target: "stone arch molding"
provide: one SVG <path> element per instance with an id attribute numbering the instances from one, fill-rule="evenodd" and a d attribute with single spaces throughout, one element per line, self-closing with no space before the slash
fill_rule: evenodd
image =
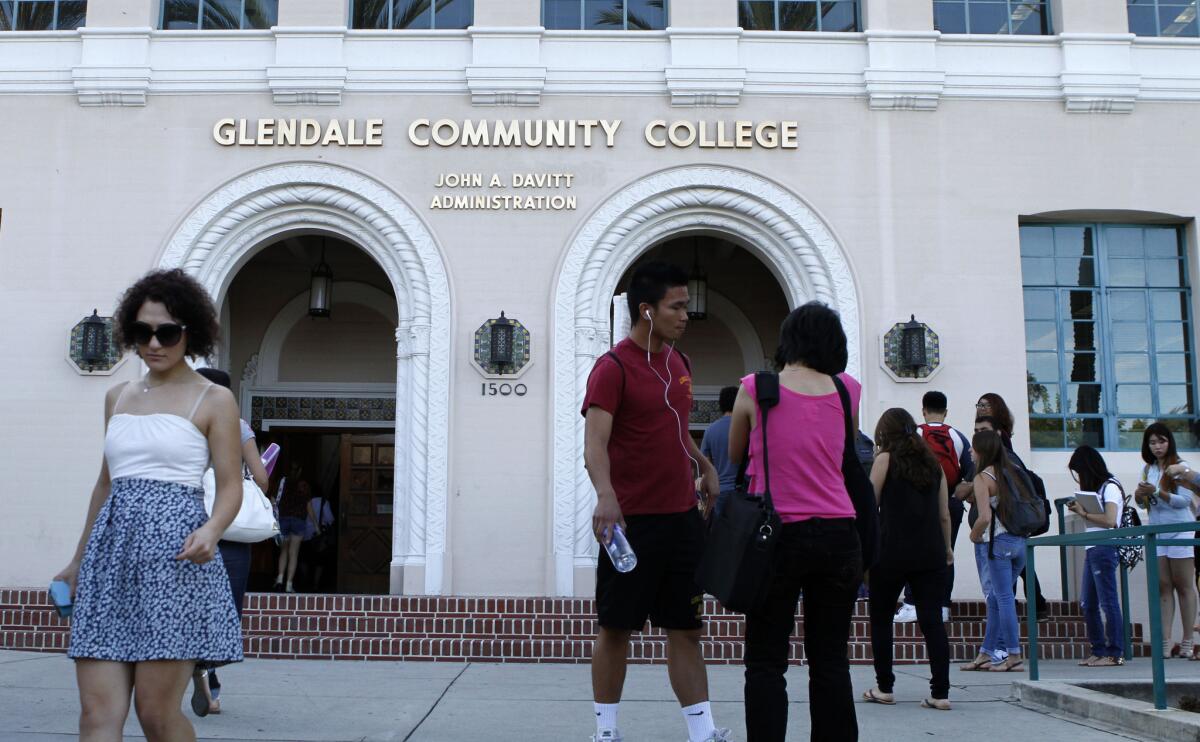
<path id="1" fill-rule="evenodd" d="M 716 232 L 732 238 L 760 257 L 779 281 L 792 308 L 815 298 L 839 310 L 847 336 L 851 374 L 860 368 L 860 311 L 852 270 L 835 236 L 815 211 L 796 195 L 767 179 L 739 169 L 714 166 L 687 166 L 652 174 L 625 187 L 598 207 L 574 236 L 561 267 L 554 300 L 553 469 L 554 546 L 557 594 L 569 595 L 590 589 L 590 572 L 595 563 L 596 547 L 590 528 L 595 495 L 582 461 L 584 423 L 578 410 L 594 360 L 610 346 L 609 310 L 618 279 L 640 255 L 658 242 L 688 231 Z"/>
<path id="2" fill-rule="evenodd" d="M 197 278 L 219 303 L 240 267 L 267 241 L 284 233 L 322 231 L 345 238 L 367 252 L 386 272 L 396 297 L 397 341 L 395 486 L 393 510 L 392 592 L 439 594 L 443 592 L 447 510 L 451 300 L 444 260 L 428 228 L 401 198 L 380 182 L 355 171 L 329 164 L 285 163 L 249 172 L 221 186 L 188 214 L 168 240 L 158 263 L 161 268 L 181 268 Z"/>

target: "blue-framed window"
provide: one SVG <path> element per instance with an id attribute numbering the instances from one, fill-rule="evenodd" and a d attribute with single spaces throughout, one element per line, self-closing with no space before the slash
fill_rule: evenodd
<path id="1" fill-rule="evenodd" d="M 1065 225 L 1022 225 L 1020 231 L 1031 444 L 1035 448 L 1073 448 L 1084 443 L 1102 449 L 1139 450 L 1143 430 L 1150 423 L 1160 419 L 1174 430 L 1180 447 L 1197 448 L 1194 426 L 1196 407 L 1190 288 L 1188 284 L 1184 234 L 1180 227 L 1109 224 L 1073 224 Z"/>
<path id="2" fill-rule="evenodd" d="M 1049 2 L 1042 0 L 1027 2 L 1016 0 L 933 0 L 934 28 L 943 33 L 952 34 L 1053 35 L 1049 12 Z"/>
<path id="3" fill-rule="evenodd" d="M 473 12 L 474 0 L 351 0 L 350 9 L 351 27 L 357 29 L 401 30 L 465 29 L 474 23 Z"/>
<path id="4" fill-rule="evenodd" d="M 542 0 L 542 14 L 543 26 L 548 29 L 573 30 L 665 30 L 668 19 L 668 0 Z"/>
<path id="5" fill-rule="evenodd" d="M 860 3 L 856 0 L 738 0 L 738 25 L 745 30 L 820 32 L 855 32 L 861 30 L 860 17 Z"/>
<path id="6" fill-rule="evenodd" d="M 278 24 L 278 0 L 163 0 L 160 16 L 159 28 L 166 30 L 236 30 L 267 29 Z"/>
<path id="7" fill-rule="evenodd" d="M 1200 37 L 1197 19 L 1197 0 L 1127 0 L 1129 31 L 1134 34 L 1144 36 L 1179 37 Z"/>
<path id="8" fill-rule="evenodd" d="M 0 31 L 28 31 L 73 30 L 85 24 L 87 0 L 0 0 Z"/>

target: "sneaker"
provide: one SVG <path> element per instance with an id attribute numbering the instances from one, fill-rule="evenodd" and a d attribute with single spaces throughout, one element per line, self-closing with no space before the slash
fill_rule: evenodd
<path id="1" fill-rule="evenodd" d="M 947 607 L 943 607 L 941 610 L 941 615 L 943 623 L 950 622 L 950 609 Z"/>
<path id="2" fill-rule="evenodd" d="M 917 614 L 915 606 L 905 603 L 904 602 L 896 613 L 893 619 L 894 623 L 910 623 L 917 621 Z"/>
<path id="3" fill-rule="evenodd" d="M 715 729 L 713 733 L 702 742 L 732 742 L 732 730 L 727 728 Z"/>
<path id="4" fill-rule="evenodd" d="M 599 731 L 589 739 L 593 742 L 622 742 L 623 738 L 618 729 L 612 728 L 614 729 L 604 729 Z"/>

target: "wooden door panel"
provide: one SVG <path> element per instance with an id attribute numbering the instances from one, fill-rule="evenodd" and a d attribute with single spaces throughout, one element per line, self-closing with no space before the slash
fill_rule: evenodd
<path id="1" fill-rule="evenodd" d="M 384 594 L 388 593 L 392 542 L 392 512 L 394 472 L 394 435 L 363 435 L 343 434 L 341 442 L 341 463 L 340 500 L 341 506 L 338 571 L 338 586 L 340 592 Z"/>

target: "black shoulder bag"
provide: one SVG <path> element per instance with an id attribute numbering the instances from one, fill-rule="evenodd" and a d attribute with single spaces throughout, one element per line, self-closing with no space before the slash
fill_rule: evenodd
<path id="1" fill-rule="evenodd" d="M 777 373 L 760 372 L 755 375 L 756 397 L 762 418 L 764 491 L 761 497 L 749 494 L 745 474 L 748 456 L 744 456 L 739 470 L 736 490 L 730 495 L 720 516 L 715 518 L 710 525 L 704 553 L 696 572 L 697 583 L 729 610 L 744 613 L 754 612 L 764 606 L 773 571 L 773 559 L 782 522 L 774 508 L 770 490 L 767 437 L 768 410 L 779 402 L 779 381 Z"/>
<path id="2" fill-rule="evenodd" d="M 840 378 L 834 374 L 833 379 L 839 395 L 845 419 L 845 440 L 843 456 L 842 469 L 845 486 L 856 512 L 855 522 L 860 542 L 864 572 L 874 566 L 880 550 L 880 529 L 877 503 L 873 486 L 858 460 L 855 448 L 856 433 L 853 423 L 853 415 L 848 391 Z"/>

